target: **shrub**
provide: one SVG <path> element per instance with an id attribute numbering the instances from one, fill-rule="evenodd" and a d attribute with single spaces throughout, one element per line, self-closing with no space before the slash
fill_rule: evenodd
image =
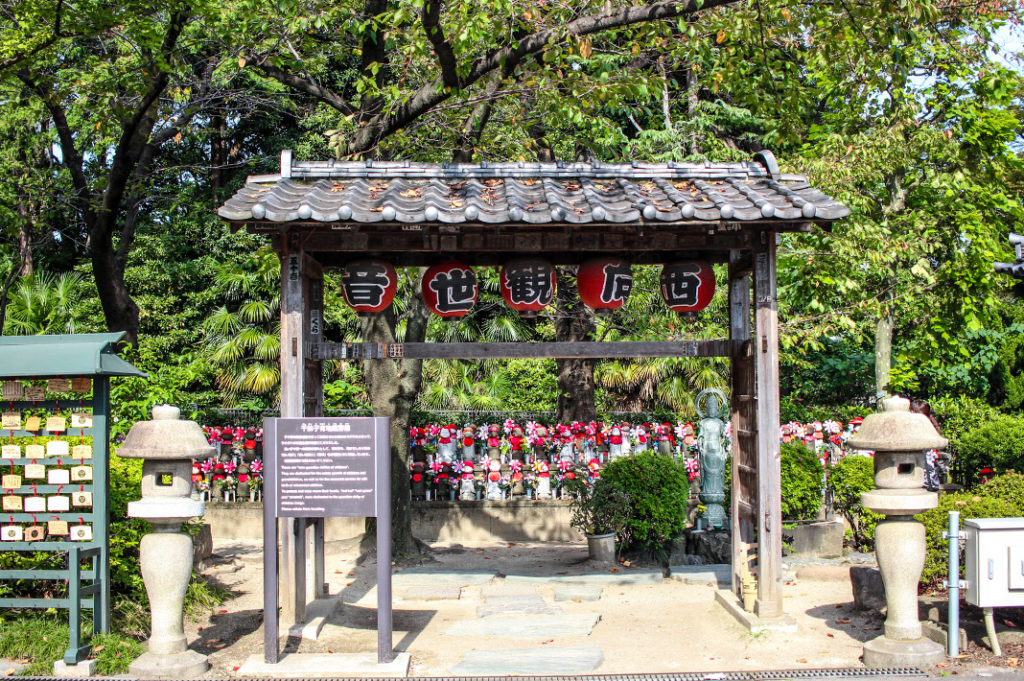
<path id="1" fill-rule="evenodd" d="M 781 486 L 783 518 L 787 520 L 814 519 L 817 515 L 822 505 L 822 482 L 824 470 L 822 464 L 813 450 L 801 444 L 787 443 L 781 445 Z"/>
<path id="2" fill-rule="evenodd" d="M 976 481 L 980 468 L 990 467 L 999 471 L 1014 470 L 1024 470 L 1024 417 L 1001 416 L 966 432 L 957 442 L 956 454 L 958 462 L 967 483 Z"/>
<path id="3" fill-rule="evenodd" d="M 629 516 L 620 535 L 624 548 L 637 549 L 649 555 L 660 558 L 664 556 L 670 541 L 685 529 L 689 482 L 684 466 L 671 458 L 648 452 L 618 459 L 610 463 L 602 470 L 600 479 L 603 484 L 620 491 L 629 499 Z"/>
<path id="4" fill-rule="evenodd" d="M 874 550 L 874 532 L 876 524 L 883 516 L 863 508 L 860 499 L 861 493 L 873 489 L 874 485 L 873 474 L 873 461 L 871 457 L 856 455 L 847 455 L 829 470 L 827 487 L 831 490 L 833 509 L 842 515 L 850 525 L 852 533 L 852 545 L 855 550 L 867 552 Z"/>
<path id="5" fill-rule="evenodd" d="M 1003 499 L 968 492 L 962 493 L 940 495 L 938 507 L 915 517 L 924 523 L 926 530 L 926 557 L 921 579 L 922 583 L 933 587 L 937 586 L 948 574 L 948 540 L 943 538 L 943 532 L 948 529 L 948 511 L 959 511 L 961 520 L 972 518 L 986 518 L 1015 517 L 1018 513 L 1018 506 Z M 961 559 L 961 567 L 965 563 Z"/>
<path id="6" fill-rule="evenodd" d="M 614 532 L 620 536 L 628 520 L 630 511 L 630 498 L 619 488 L 603 478 L 599 478 L 590 486 L 580 476 L 566 482 L 565 488 L 570 497 L 571 525 L 586 534 L 596 535 Z"/>
<path id="7" fill-rule="evenodd" d="M 1017 510 L 1016 516 L 1024 516 L 1024 474 L 1010 472 L 994 478 L 987 482 L 981 484 L 973 490 L 975 494 L 1002 500 L 1012 504 Z"/>

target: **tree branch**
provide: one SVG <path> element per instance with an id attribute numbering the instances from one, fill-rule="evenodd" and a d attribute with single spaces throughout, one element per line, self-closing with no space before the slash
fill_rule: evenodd
<path id="1" fill-rule="evenodd" d="M 442 81 L 446 87 L 456 88 L 460 87 L 456 59 L 452 48 L 445 36 L 440 24 L 440 10 L 441 4 L 440 0 L 426 0 L 421 14 L 421 21 L 425 32 L 434 49 L 441 71 Z"/>
<path id="2" fill-rule="evenodd" d="M 700 11 L 734 3 L 738 0 L 671 0 L 667 2 L 637 7 L 628 7 L 580 17 L 562 27 L 543 30 L 527 35 L 513 45 L 492 51 L 476 60 L 462 82 L 462 87 L 467 87 L 498 68 L 513 68 L 528 56 L 542 52 L 549 44 L 564 35 L 583 36 L 614 28 L 619 28 L 645 22 L 684 16 Z M 349 141 L 342 155 L 347 156 L 365 152 L 373 148 L 380 140 L 398 130 L 452 96 L 452 91 L 443 87 L 442 79 L 435 79 L 420 87 L 406 102 L 390 111 L 374 115 Z"/>
<path id="3" fill-rule="evenodd" d="M 55 100 L 51 93 L 33 80 L 27 70 L 20 70 L 17 75 L 20 81 L 39 96 L 54 122 L 60 144 L 63 164 L 69 171 L 75 191 L 75 201 L 84 221 L 90 225 L 96 220 L 92 204 L 92 191 L 84 171 L 83 158 L 77 149 L 74 139 L 74 135 L 63 108 Z"/>
<path id="4" fill-rule="evenodd" d="M 310 77 L 303 77 L 286 71 L 268 63 L 265 56 L 261 59 L 254 56 L 248 56 L 245 60 L 253 62 L 254 66 L 266 75 L 298 92 L 310 95 L 346 115 L 354 113 L 355 109 L 340 95 L 318 83 Z"/>

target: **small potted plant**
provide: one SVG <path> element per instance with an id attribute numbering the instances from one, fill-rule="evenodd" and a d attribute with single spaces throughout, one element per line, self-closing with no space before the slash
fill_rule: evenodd
<path id="1" fill-rule="evenodd" d="M 570 502 L 571 525 L 583 532 L 587 539 L 590 559 L 600 562 L 615 562 L 616 554 L 615 550 L 616 538 L 626 525 L 630 514 L 630 496 L 601 478 L 596 479 L 592 485 L 588 485 L 585 479 L 579 477 L 572 479 L 565 479 L 564 492 L 568 494 Z"/>
<path id="2" fill-rule="evenodd" d="M 251 476 L 248 482 L 249 494 L 250 501 L 253 502 L 259 501 L 261 497 L 262 478 L 257 476 Z"/>
<path id="3" fill-rule="evenodd" d="M 216 482 L 223 502 L 231 502 L 235 501 L 235 493 L 237 482 L 233 476 L 229 474 Z"/>

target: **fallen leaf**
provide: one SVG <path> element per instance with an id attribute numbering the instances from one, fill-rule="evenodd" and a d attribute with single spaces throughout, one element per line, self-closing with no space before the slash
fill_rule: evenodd
<path id="1" fill-rule="evenodd" d="M 341 574 L 344 572 L 341 570 L 335 570 L 334 573 L 337 574 Z"/>
<path id="2" fill-rule="evenodd" d="M 222 640 L 218 638 L 216 639 L 212 639 L 207 642 L 210 645 L 221 643 L 223 641 Z"/>
<path id="3" fill-rule="evenodd" d="M 217 611 L 219 612 L 217 613 L 224 614 L 228 612 L 226 609 L 221 609 Z"/>
<path id="4" fill-rule="evenodd" d="M 202 631 L 203 629 L 202 625 L 201 627 L 200 625 L 197 630 L 198 631 Z"/>
<path id="5" fill-rule="evenodd" d="M 834 634 L 830 632 L 826 633 L 827 637 L 834 638 Z"/>
<path id="6" fill-rule="evenodd" d="M 847 624 L 851 622 L 851 620 L 849 619 L 836 619 L 835 622 L 837 624 Z"/>
<path id="7" fill-rule="evenodd" d="M 619 572 L 619 569 L 617 568 L 611 568 L 610 567 L 609 572 L 615 573 Z"/>
<path id="8" fill-rule="evenodd" d="M 510 547 L 515 546 L 515 544 L 514 542 L 510 542 L 506 544 L 508 545 L 506 546 Z"/>
<path id="9" fill-rule="evenodd" d="M 5 676 L 12 676 L 15 672 L 15 668 L 13 667 L 9 667 L 11 668 L 6 669 L 4 673 Z"/>
<path id="10" fill-rule="evenodd" d="M 232 667 L 232 671 L 237 671 L 240 669 L 240 665 L 236 666 L 234 666 Z"/>
<path id="11" fill-rule="evenodd" d="M 622 565 L 626 567 L 630 567 L 631 566 L 631 562 L 628 560 L 624 560 L 623 562 L 622 560 Z"/>
<path id="12" fill-rule="evenodd" d="M 1019 665 L 1019 658 L 1015 657 L 1012 657 L 1007 659 L 1007 665 L 1013 667 L 1015 667 Z"/>
<path id="13" fill-rule="evenodd" d="M 948 663 L 942 662 L 940 662 L 935 665 L 938 667 L 948 667 Z"/>
<path id="14" fill-rule="evenodd" d="M 805 658 L 799 658 L 795 661 L 798 663 L 806 664 L 809 661 Z"/>
<path id="15" fill-rule="evenodd" d="M 105 649 L 105 646 L 101 645 L 93 648 L 93 652 L 96 653 L 100 652 Z"/>

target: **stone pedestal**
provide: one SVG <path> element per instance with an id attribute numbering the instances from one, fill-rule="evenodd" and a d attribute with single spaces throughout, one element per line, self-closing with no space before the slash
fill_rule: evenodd
<path id="1" fill-rule="evenodd" d="M 142 500 L 128 503 L 128 516 L 149 520 L 154 530 L 142 538 L 140 546 L 140 566 L 150 603 L 151 631 L 147 652 L 129 666 L 131 675 L 146 678 L 196 677 L 205 673 L 209 667 L 205 656 L 188 649 L 183 626 L 183 605 L 192 570 L 194 548 L 190 537 L 180 531 L 183 521 L 204 514 L 204 503 L 190 498 L 190 459 L 207 456 L 209 447 L 199 426 L 193 422 L 180 420 L 178 408 L 164 405 L 153 409 L 153 421 L 139 422 L 130 430 L 118 455 L 127 458 L 143 458 Z"/>
<path id="2" fill-rule="evenodd" d="M 937 494 L 924 490 L 924 451 L 944 447 L 946 442 L 923 415 L 909 413 L 909 400 L 895 397 L 884 401 L 884 412 L 867 417 L 857 436 L 849 442 L 854 449 L 874 450 L 875 483 L 878 489 L 862 493 L 861 500 L 863 507 L 885 516 L 876 529 L 876 554 L 885 591 L 887 614 L 883 635 L 864 644 L 864 664 L 873 668 L 908 666 L 931 667 L 944 659 L 945 652 L 942 646 L 924 637 L 918 615 L 918 585 L 925 558 L 925 527 L 912 516 L 937 507 Z"/>

